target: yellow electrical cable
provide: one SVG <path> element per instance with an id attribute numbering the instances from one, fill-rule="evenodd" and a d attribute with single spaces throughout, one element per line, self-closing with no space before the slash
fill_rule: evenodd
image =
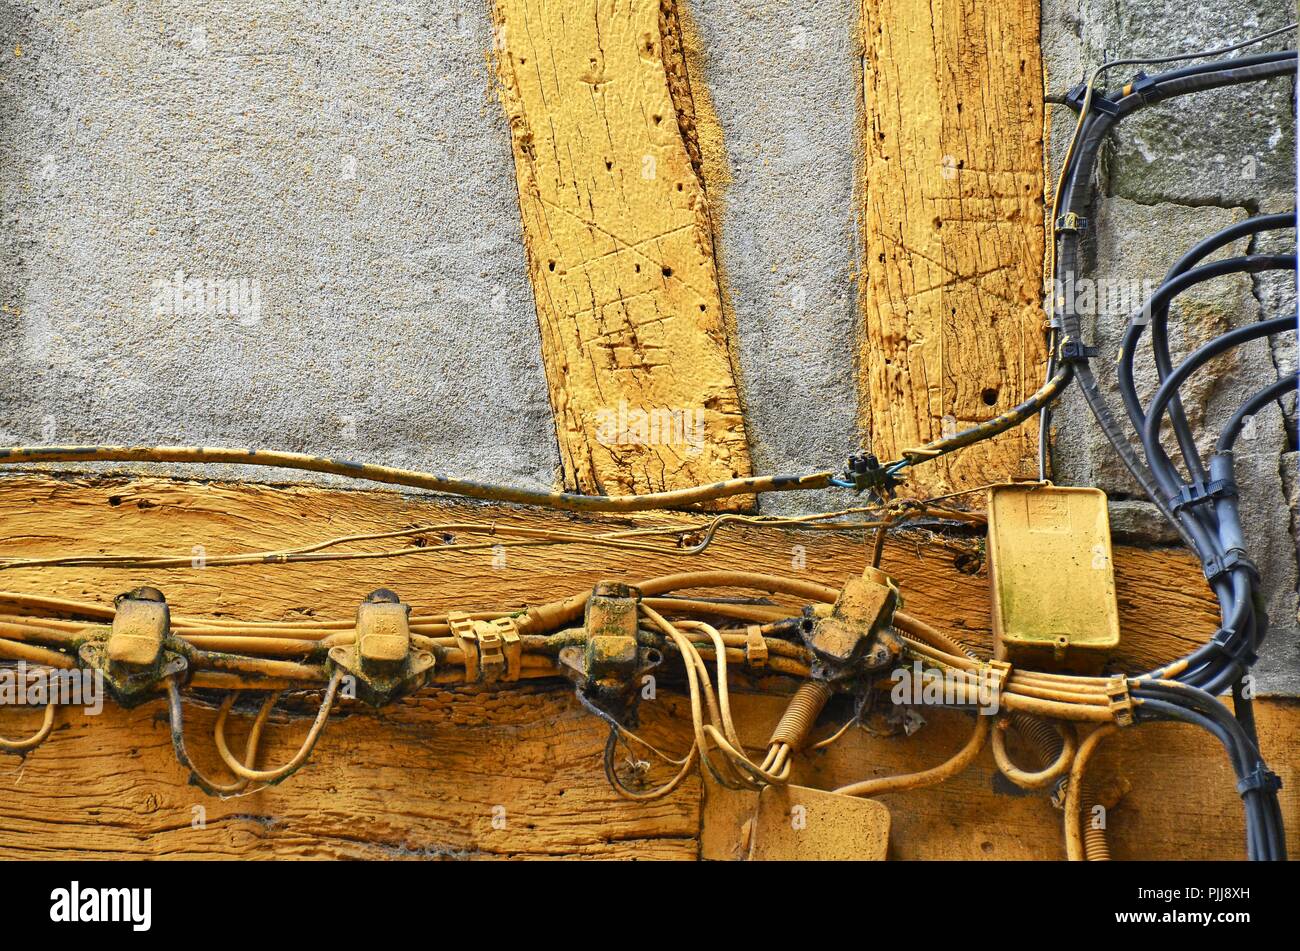
<path id="1" fill-rule="evenodd" d="M 730 721 L 729 709 L 724 716 L 722 704 L 713 697 L 707 669 L 691 641 L 673 624 L 661 616 L 651 607 L 642 604 L 639 609 L 651 622 L 676 643 L 684 659 L 688 677 L 694 692 L 696 683 L 706 699 L 712 723 L 705 723 L 697 701 L 692 704 L 693 726 L 700 758 L 716 780 L 729 788 L 759 788 L 752 776 L 747 778 L 738 771 L 748 769 L 737 759 L 735 747 L 711 724 L 722 722 L 725 730 Z M 723 764 L 726 768 L 720 772 L 709 755 L 710 740 L 724 752 Z M 725 676 L 725 648 L 718 662 L 720 679 Z M 719 682 L 720 695 L 726 699 L 725 683 Z M 720 635 L 716 646 L 721 647 Z M 738 758 L 744 759 L 743 752 Z"/>
<path id="2" fill-rule="evenodd" d="M 30 751 L 44 742 L 49 736 L 53 728 L 55 711 L 55 703 L 51 700 L 45 706 L 42 724 L 31 736 L 18 740 L 0 738 L 0 751 L 12 753 L 18 753 Z"/>
<path id="3" fill-rule="evenodd" d="M 270 770 L 258 770 L 248 768 L 230 753 L 224 734 L 224 723 L 231 707 L 225 702 L 218 714 L 215 733 L 217 751 L 229 769 L 243 779 L 273 783 L 286 777 L 298 769 L 310 755 L 328 719 L 343 673 L 341 669 L 334 672 L 325 691 L 320 709 L 299 750 L 289 762 L 280 767 Z"/>
<path id="4" fill-rule="evenodd" d="M 304 470 L 479 499 L 524 504 L 567 511 L 628 512 L 675 508 L 741 495 L 828 488 L 836 473 L 821 472 L 800 476 L 767 476 L 738 478 L 690 488 L 630 496 L 590 496 L 489 484 L 387 466 L 352 462 L 283 451 L 217 447 L 35 446 L 0 447 L 0 464 L 43 464 L 59 462 L 156 462 L 209 465 L 223 463 Z"/>
<path id="5" fill-rule="evenodd" d="M 718 734 L 715 727 L 706 725 L 705 730 L 737 767 L 751 774 L 751 779 L 760 779 L 768 783 L 784 781 L 788 774 L 771 773 L 754 763 L 743 751 L 743 746 L 735 729 L 729 705 L 725 651 L 720 633 L 710 625 L 697 621 L 682 621 L 676 626 L 704 631 L 714 641 L 717 667 L 719 708 L 722 716 L 723 734 Z"/>
<path id="6" fill-rule="evenodd" d="M 1064 824 L 1067 858 L 1072 861 L 1081 861 L 1086 857 L 1081 826 L 1084 777 L 1087 766 L 1100 741 L 1117 731 L 1118 727 L 1112 724 L 1106 724 L 1093 731 L 1080 745 L 1069 774 L 1064 813 Z"/>
<path id="7" fill-rule="evenodd" d="M 906 791 L 940 783 L 963 771 L 978 755 L 988 738 L 991 717 L 977 714 L 975 728 L 969 740 L 958 752 L 944 762 L 927 770 L 906 774 L 866 780 L 840 787 L 834 790 L 836 793 L 862 797 L 870 797 L 892 792 Z"/>
<path id="8" fill-rule="evenodd" d="M 1063 741 L 1062 749 L 1056 760 L 1040 771 L 1025 771 L 1018 767 L 1009 756 L 1005 744 L 1006 723 L 1000 722 L 992 732 L 991 745 L 994 758 L 1001 773 L 1018 786 L 1031 790 L 1044 788 L 1066 774 L 1072 765 L 1077 748 L 1077 736 L 1072 724 L 1053 724 Z"/>
<path id="9" fill-rule="evenodd" d="M 256 766 L 256 756 L 262 733 L 272 708 L 279 696 L 279 692 L 273 692 L 268 694 L 255 717 L 246 741 L 243 762 L 251 768 Z M 235 794 L 244 791 L 250 783 L 248 779 L 238 776 L 232 783 L 215 783 L 208 779 L 207 784 L 223 795 Z M 228 709 L 239 691 L 232 691 L 223 702 L 223 709 Z M 221 723 L 219 719 L 218 726 L 214 728 L 214 736 Z"/>

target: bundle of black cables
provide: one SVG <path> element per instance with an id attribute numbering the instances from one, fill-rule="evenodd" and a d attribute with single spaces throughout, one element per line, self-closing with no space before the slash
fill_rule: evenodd
<path id="1" fill-rule="evenodd" d="M 1172 364 L 1168 336 L 1169 306 L 1187 288 L 1225 275 L 1296 269 L 1296 255 L 1249 254 L 1201 264 L 1205 258 L 1241 239 L 1296 226 L 1296 213 L 1252 217 L 1204 239 L 1174 264 L 1153 296 L 1130 319 L 1123 340 L 1117 380 L 1131 434 L 1108 406 L 1089 363 L 1095 352 L 1085 343 L 1078 306 L 1082 231 L 1093 196 L 1092 180 L 1102 141 L 1117 123 L 1141 109 L 1171 98 L 1220 87 L 1296 75 L 1297 54 L 1293 50 L 1222 59 L 1151 76 L 1140 74 L 1113 95 L 1093 93 L 1092 84 L 1073 97 L 1083 111 L 1058 189 L 1054 282 L 1060 290 L 1052 325 L 1052 358 L 1048 377 L 1077 381 L 1104 434 L 1155 505 L 1197 555 L 1222 612 L 1219 630 L 1209 642 L 1177 661 L 1129 681 L 1138 719 L 1188 722 L 1210 730 L 1228 750 L 1246 811 L 1248 856 L 1253 859 L 1284 859 L 1287 851 L 1277 793 L 1281 783 L 1260 757 L 1246 678 L 1268 627 L 1259 592 L 1259 573 L 1249 557 L 1238 508 L 1232 449 L 1248 418 L 1298 385 L 1292 373 L 1259 390 L 1234 414 L 1220 436 L 1207 468 L 1201 457 L 1178 395 L 1180 386 L 1211 359 L 1246 342 L 1297 330 L 1295 315 L 1261 321 L 1229 331 L 1198 348 L 1176 367 Z M 1133 356 L 1147 326 L 1160 387 L 1148 404 L 1143 405 L 1134 382 Z M 1160 444 L 1161 425 L 1169 418 L 1186 473 L 1180 471 Z M 1230 687 L 1234 697 L 1232 713 L 1215 698 Z M 1132 434 L 1142 446 L 1142 459 L 1133 447 Z"/>

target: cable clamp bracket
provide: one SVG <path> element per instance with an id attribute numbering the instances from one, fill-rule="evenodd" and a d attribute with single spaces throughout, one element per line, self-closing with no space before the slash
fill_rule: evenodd
<path id="1" fill-rule="evenodd" d="M 1175 514 L 1184 509 L 1222 498 L 1236 497 L 1238 492 L 1235 480 L 1218 479 L 1210 481 L 1197 480 L 1190 484 L 1182 486 L 1178 492 L 1169 498 L 1168 505 Z"/>
<path id="2" fill-rule="evenodd" d="M 746 641 L 745 652 L 746 662 L 749 667 L 755 669 L 766 668 L 769 658 L 769 650 L 760 625 L 750 625 L 746 630 Z"/>
<path id="3" fill-rule="evenodd" d="M 1012 673 L 1012 666 L 1008 661 L 991 659 L 980 664 L 980 692 L 988 691 L 988 698 L 986 703 L 981 696 L 982 709 L 994 712 L 1001 708 L 1001 698 Z"/>
<path id="4" fill-rule="evenodd" d="M 1121 727 L 1127 727 L 1132 725 L 1134 721 L 1132 700 L 1129 690 L 1127 677 L 1119 676 L 1111 679 L 1107 684 L 1107 694 L 1111 713 L 1115 723 Z"/>
<path id="5" fill-rule="evenodd" d="M 1089 219 L 1074 212 L 1069 212 L 1055 219 L 1054 226 L 1055 234 L 1059 235 L 1068 233 L 1077 234 L 1087 230 Z"/>
<path id="6" fill-rule="evenodd" d="M 1255 769 L 1240 780 L 1236 785 L 1239 795 L 1244 797 L 1248 792 L 1257 791 L 1277 792 L 1281 789 L 1283 784 L 1281 778 L 1275 773 L 1271 771 L 1261 762 L 1256 765 Z"/>
<path id="7" fill-rule="evenodd" d="M 465 658 L 466 683 L 482 682 L 487 683 L 518 681 L 522 662 L 522 646 L 516 620 L 508 617 L 490 621 L 474 620 L 462 612 L 454 612 L 448 615 L 448 626 Z"/>

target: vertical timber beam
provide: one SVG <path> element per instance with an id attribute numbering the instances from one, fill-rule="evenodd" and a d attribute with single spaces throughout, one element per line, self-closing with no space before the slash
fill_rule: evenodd
<path id="1" fill-rule="evenodd" d="M 1042 309 L 1043 225 L 1043 93 L 1038 0 L 862 0 L 864 118 L 862 176 L 864 261 L 861 292 L 863 323 L 859 355 L 860 416 L 874 452 L 883 459 L 897 459 L 901 451 L 988 419 L 1023 401 L 1041 382 L 1047 353 Z M 931 496 L 1036 472 L 1037 432 L 1032 423 L 910 471 L 908 493 Z"/>
<path id="2" fill-rule="evenodd" d="M 496 0 L 494 20 L 498 88 L 510 125 L 529 271 L 535 295 L 544 361 L 567 490 L 605 494 L 648 492 L 750 475 L 750 461 L 722 307 L 712 232 L 675 9 L 671 0 Z"/>

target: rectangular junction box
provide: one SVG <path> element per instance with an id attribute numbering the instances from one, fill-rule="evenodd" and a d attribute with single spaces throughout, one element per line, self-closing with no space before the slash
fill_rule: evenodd
<path id="1" fill-rule="evenodd" d="M 1098 674 L 1120 639 L 1106 493 L 1098 489 L 1055 486 L 1039 483 L 997 485 L 990 490 L 988 506 L 988 553 L 992 591 L 992 617 L 996 657 L 1017 666 Z"/>

